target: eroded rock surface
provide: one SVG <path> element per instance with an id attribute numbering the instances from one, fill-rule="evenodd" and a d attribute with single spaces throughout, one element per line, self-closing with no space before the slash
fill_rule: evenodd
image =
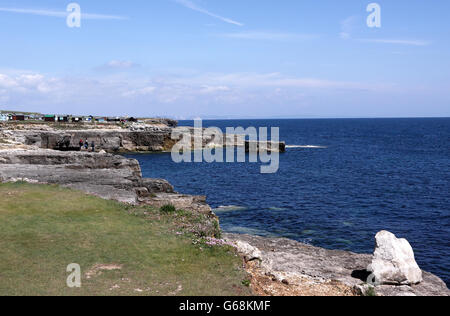
<path id="1" fill-rule="evenodd" d="M 134 204 L 137 200 L 136 189 L 143 186 L 140 167 L 138 161 L 108 154 L 66 152 L 42 150 L 6 150 L 0 151 L 0 177 L 2 181 L 12 181 L 20 179 L 34 180 L 40 183 L 58 184 L 63 186 L 81 190 L 85 192 L 99 196 L 106 199 L 113 199 L 122 202 Z"/>
<path id="2" fill-rule="evenodd" d="M 143 203 L 159 207 L 166 204 L 172 204 L 188 210 L 212 214 L 211 209 L 206 203 L 205 197 L 199 197 L 177 194 L 171 184 L 162 179 L 152 179 L 142 178 L 141 168 L 137 160 L 129 159 L 116 155 L 101 153 L 69 152 L 42 149 L 32 150 L 0 150 L 0 181 L 5 182 L 22 180 L 41 183 L 56 184 L 76 189 L 104 198 L 131 204 Z"/>
<path id="3" fill-rule="evenodd" d="M 16 124 L 0 123 L 0 150 L 3 144 L 7 142 L 14 147 L 23 146 L 45 149 L 80 151 L 80 141 L 86 141 L 90 144 L 94 143 L 97 151 L 102 150 L 110 153 L 127 152 L 155 152 L 170 151 L 177 142 L 171 135 L 175 131 L 191 135 L 189 142 L 192 148 L 196 142 L 204 148 L 224 147 L 229 140 L 236 147 L 241 147 L 247 151 L 256 151 L 263 147 L 270 151 L 277 151 L 284 152 L 286 147 L 284 142 L 249 142 L 241 135 L 223 135 L 223 138 L 210 135 L 203 130 L 190 127 L 183 127 L 177 128 L 177 122 L 169 119 L 148 119 L 143 123 L 134 123 L 130 125 L 119 126 L 114 124 L 110 125 L 82 124 L 58 124 L 54 125 L 38 124 Z"/>
<path id="4" fill-rule="evenodd" d="M 281 238 L 267 238 L 247 235 L 225 234 L 225 239 L 235 244 L 239 252 L 246 258 L 258 263 L 259 267 L 265 274 L 270 276 L 278 282 L 300 286 L 303 284 L 320 286 L 325 285 L 329 286 L 333 282 L 354 289 L 355 293 L 360 293 L 370 274 L 365 268 L 372 262 L 372 255 L 366 254 L 360 254 L 344 251 L 324 249 Z M 380 296 L 403 296 L 407 295 L 426 296 L 449 296 L 450 292 L 444 282 L 436 276 L 423 271 L 423 282 L 417 285 L 405 286 L 382 285 L 375 288 L 376 294 Z"/>

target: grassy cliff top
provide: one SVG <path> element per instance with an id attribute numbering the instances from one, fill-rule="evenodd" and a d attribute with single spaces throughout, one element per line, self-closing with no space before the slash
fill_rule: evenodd
<path id="1" fill-rule="evenodd" d="M 13 184 L 0 184 L 0 295 L 226 295 L 250 295 L 249 289 L 243 285 L 246 275 L 242 268 L 242 262 L 230 246 L 210 246 L 188 234 L 180 234 L 178 222 L 186 220 L 181 213 L 166 214 L 154 209 L 132 207 L 54 186 L 17 183 Z M 82 288 L 68 288 L 65 282 L 69 274 L 66 269 L 71 262 L 81 265 Z"/>

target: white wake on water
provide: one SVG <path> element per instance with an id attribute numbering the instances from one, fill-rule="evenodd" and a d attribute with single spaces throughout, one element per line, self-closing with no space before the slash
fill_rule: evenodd
<path id="1" fill-rule="evenodd" d="M 324 149 L 328 148 L 324 146 L 308 145 L 287 145 L 286 148 L 289 149 L 299 148 L 308 149 Z"/>
<path id="2" fill-rule="evenodd" d="M 225 206 L 220 206 L 217 208 L 212 210 L 215 212 L 226 212 L 239 211 L 243 211 L 248 209 L 247 207 L 232 205 L 229 205 Z"/>

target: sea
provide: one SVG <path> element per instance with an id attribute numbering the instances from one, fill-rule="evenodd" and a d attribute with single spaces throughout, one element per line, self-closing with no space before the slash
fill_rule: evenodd
<path id="1" fill-rule="evenodd" d="M 409 241 L 415 252 L 416 259 L 421 268 L 438 275 L 450 286 L 450 118 L 416 118 L 412 119 L 297 119 L 275 120 L 217 120 L 203 121 L 203 127 L 218 127 L 224 131 L 228 127 L 279 127 L 281 140 L 287 144 L 286 152 L 280 154 L 279 171 L 273 174 L 261 174 L 261 163 L 216 163 L 174 163 L 170 153 L 158 154 L 135 154 L 126 156 L 139 160 L 144 177 L 168 179 L 178 192 L 196 195 L 206 195 L 209 203 L 220 218 L 222 230 L 229 232 L 274 237 L 284 237 L 324 248 L 345 250 L 361 253 L 372 253 L 375 246 L 375 234 L 383 229 Z M 181 121 L 179 125 L 194 126 L 194 121 Z"/>

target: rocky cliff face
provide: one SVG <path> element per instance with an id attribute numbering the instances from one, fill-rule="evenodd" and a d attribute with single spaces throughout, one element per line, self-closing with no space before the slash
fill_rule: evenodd
<path id="1" fill-rule="evenodd" d="M 10 181 L 20 179 L 35 181 L 41 183 L 59 184 L 64 186 L 81 190 L 104 198 L 116 200 L 127 203 L 136 203 L 137 199 L 136 189 L 142 186 L 141 170 L 137 161 L 107 154 L 64 152 L 49 150 L 9 150 L 0 152 L 0 177 L 4 181 Z"/>
<path id="2" fill-rule="evenodd" d="M 76 189 L 107 199 L 115 200 L 130 204 L 144 204 L 159 207 L 168 204 L 172 204 L 178 208 L 210 216 L 213 220 L 218 220 L 206 203 L 206 198 L 179 194 L 175 192 L 173 187 L 166 181 L 161 179 L 152 179 L 142 178 L 140 166 L 135 159 L 127 159 L 121 156 L 109 154 L 76 152 L 66 152 L 42 149 L 36 150 L 22 150 L 0 150 L 0 181 L 4 182 L 21 181 L 54 184 Z"/>
<path id="3" fill-rule="evenodd" d="M 109 153 L 128 152 L 153 152 L 170 151 L 177 141 L 172 139 L 172 133 L 177 125 L 176 121 L 162 119 L 160 120 L 149 120 L 145 123 L 135 123 L 124 128 L 114 125 L 105 125 L 97 126 L 90 124 L 78 125 L 74 124 L 58 125 L 35 124 L 21 125 L 4 123 L 0 125 L 0 148 L 7 147 L 8 143 L 14 147 L 27 148 L 23 146 L 66 151 L 80 151 L 80 141 L 87 141 L 90 145 L 94 142 L 96 151 L 104 150 Z M 250 142 L 240 135 L 225 135 L 218 141 L 212 136 L 204 135 L 200 129 L 188 128 L 182 128 L 183 130 L 191 133 L 191 145 L 193 150 L 195 142 L 202 144 L 203 148 L 225 147 L 228 141 L 232 141 L 236 147 L 243 147 L 247 151 L 257 151 L 261 148 L 265 148 L 269 151 L 285 152 L 286 147 L 284 142 Z M 199 131 L 199 136 L 194 131 Z M 91 145 L 87 150 L 91 151 Z"/>
<path id="4" fill-rule="evenodd" d="M 79 151 L 79 146 L 80 140 L 89 142 L 89 144 L 95 143 L 95 147 L 97 151 L 103 150 L 110 153 L 124 152 L 157 151 L 171 150 L 172 146 L 171 134 L 174 126 L 176 126 L 176 121 L 166 120 L 160 121 L 152 121 L 152 124 L 133 124 L 122 128 L 116 125 L 101 125 L 97 126 L 92 124 L 55 124 L 51 125 L 43 124 L 10 124 L 6 123 L 0 124 L 0 149 L 5 148 L 16 148 L 19 146 L 25 146 L 37 148 L 58 150 L 75 151 Z"/>
<path id="5" fill-rule="evenodd" d="M 46 131 L 24 132 L 23 136 L 26 145 L 36 146 L 40 148 L 59 150 L 71 149 L 78 150 L 80 140 L 88 140 L 89 144 L 95 143 L 96 149 L 104 150 L 111 153 L 118 152 L 160 151 L 170 150 L 169 144 L 171 132 L 171 128 L 156 128 L 153 130 L 142 131 L 124 130 L 93 130 L 71 131 L 54 131 L 48 132 Z"/>

